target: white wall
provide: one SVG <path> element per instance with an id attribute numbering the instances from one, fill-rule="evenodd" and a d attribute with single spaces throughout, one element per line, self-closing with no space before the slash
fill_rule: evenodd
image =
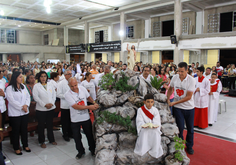
<path id="1" fill-rule="evenodd" d="M 19 30 L 18 32 L 17 30 L 18 36 L 18 43 L 21 44 L 40 44 L 42 43 L 41 38 L 42 40 L 41 36 L 41 32 L 39 31 L 29 31 Z"/>

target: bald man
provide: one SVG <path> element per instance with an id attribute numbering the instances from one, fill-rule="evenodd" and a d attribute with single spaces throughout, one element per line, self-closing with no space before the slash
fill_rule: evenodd
<path id="1" fill-rule="evenodd" d="M 87 139 L 89 145 L 89 149 L 93 157 L 94 155 L 95 157 L 95 143 L 92 132 L 92 125 L 88 111 L 88 109 L 93 110 L 95 110 L 99 108 L 99 107 L 92 98 L 88 92 L 84 87 L 80 86 L 78 86 L 78 83 L 75 77 L 71 77 L 68 81 L 68 84 L 70 88 L 70 90 L 65 93 L 65 98 L 67 102 L 70 107 L 71 123 L 72 130 L 74 139 L 78 153 L 75 158 L 78 159 L 82 158 L 85 154 L 85 150 L 81 141 L 82 137 L 80 131 L 81 125 L 82 127 Z M 91 102 L 94 105 L 87 106 L 87 101 Z"/>

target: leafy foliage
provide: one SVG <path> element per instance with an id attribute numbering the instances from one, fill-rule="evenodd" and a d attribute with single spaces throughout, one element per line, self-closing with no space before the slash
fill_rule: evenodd
<path id="1" fill-rule="evenodd" d="M 164 83 L 162 78 L 159 78 L 159 79 L 156 77 L 152 78 L 151 76 L 151 85 L 158 90 L 159 88 L 160 90 L 160 88 Z"/>
<path id="2" fill-rule="evenodd" d="M 115 124 L 123 126 L 127 128 L 129 133 L 132 133 L 136 135 L 137 134 L 136 129 L 136 128 L 132 126 L 131 120 L 129 116 L 125 117 L 127 118 L 120 117 L 122 116 L 115 114 L 117 113 L 111 113 L 107 111 L 104 111 L 100 113 L 100 117 L 97 120 L 98 124 L 102 124 L 103 121 L 105 121 L 112 124 Z"/>
<path id="3" fill-rule="evenodd" d="M 134 87 L 130 85 L 129 86 L 127 82 L 129 79 L 129 77 L 125 76 L 125 73 L 123 72 L 121 72 L 121 76 L 118 82 L 116 82 L 114 87 L 115 89 L 123 92 L 135 90 L 137 88 L 138 84 Z"/>
<path id="4" fill-rule="evenodd" d="M 114 80 L 113 75 L 114 74 L 110 73 L 108 74 L 107 74 L 103 76 L 102 77 L 100 83 L 99 81 L 99 85 L 102 89 L 107 90 L 109 90 L 107 89 L 111 90 L 115 83 L 115 78 Z"/>
<path id="5" fill-rule="evenodd" d="M 174 137 L 175 147 L 176 151 L 174 155 L 176 160 L 181 161 L 183 161 L 183 156 L 180 151 L 181 149 L 182 151 L 185 147 L 186 140 L 183 140 L 177 136 Z"/>

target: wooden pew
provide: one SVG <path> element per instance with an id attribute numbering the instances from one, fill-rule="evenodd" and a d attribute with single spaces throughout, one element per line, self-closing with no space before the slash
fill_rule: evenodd
<path id="1" fill-rule="evenodd" d="M 36 104 L 35 102 L 31 102 L 29 109 L 29 116 L 28 129 L 27 127 L 28 131 L 28 132 L 32 132 L 36 130 L 37 130 L 38 123 L 36 117 L 36 109 L 35 111 Z M 5 127 L 3 133 L 4 137 L 9 137 L 12 130 L 11 126 L 8 126 L 6 129 Z M 53 125 L 55 126 L 60 125 L 60 117 L 54 117 L 53 121 Z M 60 101 L 56 101 L 55 106 L 56 104 L 55 112 L 60 112 Z M 9 113 L 6 113 L 6 122 L 4 123 L 9 123 L 9 118 L 7 114 Z"/>

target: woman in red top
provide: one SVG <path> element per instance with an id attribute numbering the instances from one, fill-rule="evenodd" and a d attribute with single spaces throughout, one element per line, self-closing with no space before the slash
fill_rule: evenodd
<path id="1" fill-rule="evenodd" d="M 164 80 L 162 81 L 166 81 L 167 77 L 165 73 L 165 69 L 163 68 L 161 68 L 160 74 L 158 76 Z"/>

